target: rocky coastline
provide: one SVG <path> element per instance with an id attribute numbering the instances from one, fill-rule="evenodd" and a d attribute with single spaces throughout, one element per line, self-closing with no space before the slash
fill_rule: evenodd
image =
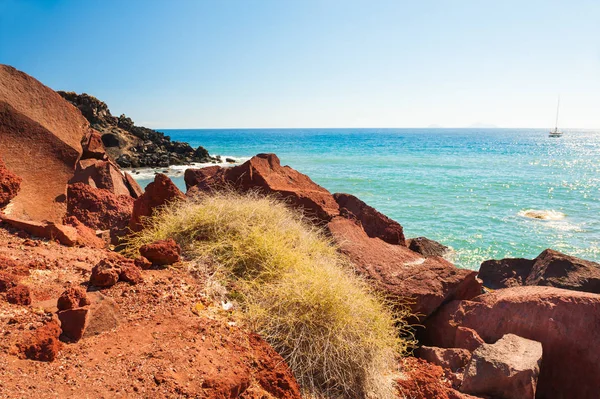
<path id="1" fill-rule="evenodd" d="M 165 205 L 224 190 L 277 196 L 331 239 L 356 272 L 392 303 L 409 307 L 417 343 L 413 357 L 398 359 L 397 398 L 539 398 L 596 398 L 600 387 L 600 352 L 593 344 L 600 341 L 600 265 L 548 249 L 534 259 L 488 260 L 476 271 L 461 269 L 443 258 L 448 248 L 424 237 L 406 239 L 402 226 L 351 194 L 329 192 L 305 175 L 281 163 L 276 154 L 258 154 L 242 165 L 226 168 L 219 166 L 185 170 L 186 193 L 181 192 L 165 174 L 158 174 L 144 190 L 122 168 L 216 161 L 207 154 L 152 130 L 135 126 L 127 116 L 113 117 L 105 103 L 85 94 L 55 92 L 24 73 L 0 64 L 0 328 L 4 338 L 0 344 L 0 394 L 9 397 L 32 397 L 44 392 L 53 397 L 112 397 L 301 398 L 301 387 L 282 356 L 251 330 L 234 322 L 227 305 L 210 303 L 200 288 L 210 283 L 197 272 L 205 266 L 185 256 L 179 243 L 170 237 L 143 246 L 134 257 L 119 253 L 128 234 L 147 228 L 145 221 Z M 35 156 L 21 151 L 36 142 Z"/>

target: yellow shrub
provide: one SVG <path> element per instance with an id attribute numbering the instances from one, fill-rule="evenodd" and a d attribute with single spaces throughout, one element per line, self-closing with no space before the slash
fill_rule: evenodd
<path id="1" fill-rule="evenodd" d="M 316 397 L 391 398 L 396 396 L 393 378 L 397 369 L 398 357 L 406 352 L 409 342 L 399 337 L 406 332 L 406 322 L 393 316 L 384 302 L 352 269 L 345 259 L 319 230 L 304 221 L 302 216 L 275 199 L 251 194 L 242 195 L 229 192 L 204 196 L 188 202 L 175 204 L 166 208 L 147 221 L 147 228 L 130 239 L 129 250 L 136 251 L 141 245 L 160 239 L 172 237 L 181 245 L 187 256 L 206 259 L 221 264 L 226 272 L 220 277 L 232 287 L 230 295 L 240 301 L 243 317 L 250 327 L 263 336 L 286 360 L 306 394 Z"/>

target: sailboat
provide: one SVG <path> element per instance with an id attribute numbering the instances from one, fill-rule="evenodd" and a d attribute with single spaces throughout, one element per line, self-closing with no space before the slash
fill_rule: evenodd
<path id="1" fill-rule="evenodd" d="M 563 132 L 558 130 L 558 126 L 557 128 L 558 122 L 559 111 L 560 101 L 560 97 L 559 95 L 558 100 L 556 115 L 555 129 L 552 132 L 552 129 L 549 133 L 549 137 L 561 137 L 563 134 Z"/>

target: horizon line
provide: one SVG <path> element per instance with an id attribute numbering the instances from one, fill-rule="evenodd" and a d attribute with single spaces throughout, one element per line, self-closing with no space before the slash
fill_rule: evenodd
<path id="1" fill-rule="evenodd" d="M 182 128 L 172 127 L 152 127 L 149 129 L 158 130 L 306 130 L 313 129 L 330 130 L 353 129 L 386 129 L 390 130 L 395 129 L 428 129 L 432 130 L 441 129 L 468 129 L 491 130 L 504 130 L 517 129 L 540 130 L 552 130 L 552 128 L 544 127 L 468 127 L 452 127 L 436 126 L 434 127 L 197 127 L 193 128 L 189 127 Z M 563 131 L 570 130 L 600 130 L 598 127 L 570 127 L 566 128 L 562 128 Z"/>

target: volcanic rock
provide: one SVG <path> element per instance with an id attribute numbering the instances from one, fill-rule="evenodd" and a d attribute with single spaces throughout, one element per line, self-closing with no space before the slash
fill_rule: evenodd
<path id="1" fill-rule="evenodd" d="M 442 347 L 453 347 L 456 339 L 457 327 L 465 327 L 475 330 L 485 342 L 492 343 L 509 333 L 540 342 L 543 347 L 543 356 L 537 388 L 537 398 L 574 398 L 589 399 L 596 398 L 600 388 L 600 351 L 590 349 L 590 343 L 600 342 L 600 295 L 567 290 L 551 287 L 526 286 L 502 289 L 479 296 L 471 300 L 454 301 L 445 305 L 433 316 L 425 321 L 424 336 L 420 338 L 424 344 Z"/>
<path id="2" fill-rule="evenodd" d="M 550 286 L 572 290 L 596 293 L 600 293 L 600 264 L 564 254 L 551 249 L 547 249 L 533 260 L 523 259 L 514 259 L 490 260 L 483 262 L 480 268 L 479 276 L 487 287 L 495 289 L 526 285 Z"/>
<path id="3" fill-rule="evenodd" d="M 129 225 L 132 231 L 140 231 L 143 227 L 143 218 L 151 216 L 156 208 L 160 207 L 172 202 L 185 199 L 185 196 L 170 179 L 170 178 L 163 174 L 157 174 L 153 182 L 148 185 L 143 195 L 134 201 L 132 216 Z"/>
<path id="4" fill-rule="evenodd" d="M 18 194 L 22 180 L 22 179 L 10 171 L 8 169 L 0 157 L 0 209 L 4 207 Z"/>
<path id="5" fill-rule="evenodd" d="M 129 184 L 117 165 L 109 160 L 86 159 L 78 162 L 73 178 L 68 182 L 72 184 L 80 182 L 95 188 L 105 189 L 118 196 L 132 196 L 136 193 L 130 191 Z"/>
<path id="6" fill-rule="evenodd" d="M 56 321 L 52 321 L 47 323 L 43 326 L 37 329 L 27 342 L 20 347 L 27 359 L 51 362 L 55 359 L 62 345 L 58 338 L 59 338 L 61 331 L 60 327 Z"/>
<path id="7" fill-rule="evenodd" d="M 81 159 L 90 159 L 107 160 L 108 158 L 104 145 L 102 141 L 102 137 L 99 132 L 95 131 L 94 129 L 90 129 L 84 138 L 82 142 L 82 146 L 83 152 Z"/>
<path id="8" fill-rule="evenodd" d="M 119 277 L 121 272 L 121 268 L 116 262 L 109 260 L 105 259 L 96 264 L 92 270 L 90 280 L 90 284 L 94 286 L 101 287 L 109 287 L 115 284 L 119 281 Z"/>
<path id="9" fill-rule="evenodd" d="M 359 274 L 363 275 L 387 296 L 395 299 L 407 301 L 413 312 L 422 321 L 443 304 L 454 299 L 471 299 L 482 293 L 481 283 L 476 279 L 476 272 L 457 268 L 442 258 L 436 257 L 425 258 L 403 246 L 389 244 L 380 239 L 369 237 L 362 228 L 350 220 L 342 217 L 337 217 L 327 224 L 327 228 L 343 253 L 347 254 L 355 266 Z"/>
<path id="10" fill-rule="evenodd" d="M 407 240 L 407 246 L 413 251 L 421 254 L 426 257 L 431 257 L 433 256 L 444 257 L 450 248 L 433 240 L 429 239 L 425 237 L 418 237 Z"/>
<path id="11" fill-rule="evenodd" d="M 23 305 L 30 305 L 32 300 L 31 295 L 30 289 L 26 286 L 22 284 L 17 284 L 17 285 L 9 289 L 6 296 L 7 302 L 12 304 Z"/>
<path id="12" fill-rule="evenodd" d="M 180 261 L 180 257 L 181 249 L 177 243 L 172 239 L 165 240 L 161 240 L 142 246 L 139 251 L 142 256 L 150 261 L 152 264 L 160 266 L 169 265 Z"/>
<path id="13" fill-rule="evenodd" d="M 81 287 L 70 287 L 61 294 L 57 301 L 57 308 L 60 310 L 65 310 L 77 308 L 85 306 L 91 304 L 88 298 L 85 290 Z"/>
<path id="14" fill-rule="evenodd" d="M 335 193 L 334 197 L 340 208 L 340 212 L 342 215 L 359 222 L 369 237 L 376 238 L 381 238 L 382 240 L 391 244 L 406 245 L 402 226 L 398 223 L 379 212 L 351 194 Z"/>
<path id="15" fill-rule="evenodd" d="M 89 129 L 89 125 L 80 112 L 56 93 L 33 78 L 9 66 L 0 65 L 0 154 L 9 170 L 22 179 L 20 191 L 12 200 L 9 212 L 13 218 L 61 222 L 66 209 L 64 202 L 67 183 L 72 176 L 75 165 L 82 153 L 81 141 Z"/>
<path id="16" fill-rule="evenodd" d="M 57 313 L 59 319 L 61 323 L 62 336 L 67 340 L 75 342 L 80 340 L 83 336 L 88 323 L 89 313 L 89 307 L 81 307 L 79 308 L 62 310 Z"/>
<path id="17" fill-rule="evenodd" d="M 120 274 L 118 279 L 121 281 L 127 282 L 131 284 L 137 284 L 143 282 L 143 278 L 141 273 L 141 269 L 131 262 L 130 264 L 126 264 L 122 265 Z"/>
<path id="18" fill-rule="evenodd" d="M 448 369 L 454 372 L 465 367 L 471 358 L 471 352 L 465 349 L 457 348 L 441 348 L 435 347 L 423 346 L 418 349 L 418 357 L 443 368 Z"/>
<path id="19" fill-rule="evenodd" d="M 500 399 L 534 399 L 542 358 L 542 345 L 538 342 L 523 338 L 513 334 L 506 334 L 494 344 L 484 344 L 473 352 L 471 360 L 464 373 L 463 380 L 460 390 L 466 393 L 480 395 L 488 395 Z"/>
<path id="20" fill-rule="evenodd" d="M 86 225 L 95 229 L 105 230 L 113 228 L 121 229 L 127 226 L 131 217 L 134 199 L 127 195 L 117 196 L 108 190 L 95 188 L 82 183 L 77 183 L 69 185 L 67 195 L 67 211 L 69 216 L 74 216 Z"/>

